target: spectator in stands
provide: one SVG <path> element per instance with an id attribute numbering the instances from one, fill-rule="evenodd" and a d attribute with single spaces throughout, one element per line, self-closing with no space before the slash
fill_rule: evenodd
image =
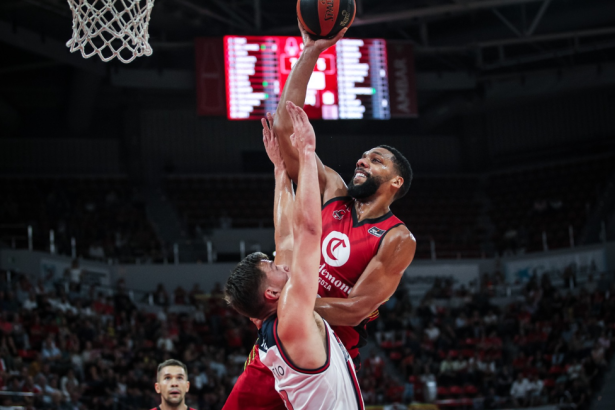
<path id="1" fill-rule="evenodd" d="M 453 362 L 453 356 L 451 351 L 449 351 L 445 359 L 441 360 L 439 371 L 439 377 L 440 383 L 444 386 L 449 386 L 457 381 L 457 375 L 455 374 L 455 370 Z"/>
<path id="2" fill-rule="evenodd" d="M 159 283 L 155 292 L 154 293 L 154 303 L 159 306 L 168 306 L 169 304 L 169 297 L 167 292 L 164 286 L 164 285 L 165 284 Z"/>
<path id="3" fill-rule="evenodd" d="M 77 259 L 73 259 L 70 268 L 65 269 L 69 275 L 71 283 L 80 284 L 82 280 L 83 273 L 83 269 L 79 266 L 79 260 Z"/>
<path id="4" fill-rule="evenodd" d="M 164 330 L 163 331 L 157 341 L 156 346 L 159 349 L 165 352 L 169 352 L 170 353 L 174 352 L 174 343 L 172 339 L 169 335 L 168 331 Z"/>
<path id="5" fill-rule="evenodd" d="M 529 382 L 522 373 L 519 373 L 516 380 L 511 386 L 510 395 L 512 398 L 513 402 L 516 407 L 525 406 L 528 404 Z"/>
<path id="6" fill-rule="evenodd" d="M 425 329 L 425 333 L 431 342 L 435 344 L 438 340 L 440 336 L 440 329 L 436 326 L 434 322 L 430 322 L 428 327 Z"/>
<path id="7" fill-rule="evenodd" d="M 464 339 L 469 336 L 468 335 L 468 326 L 469 324 L 466 316 L 463 312 L 456 318 L 455 323 L 455 330 L 458 338 L 460 339 Z"/>
<path id="8" fill-rule="evenodd" d="M 53 362 L 58 360 L 62 357 L 62 352 L 57 348 L 53 339 L 53 336 L 49 335 L 43 343 L 43 347 L 41 353 L 42 358 L 44 362 Z"/>
<path id="9" fill-rule="evenodd" d="M 36 295 L 32 289 L 29 294 L 28 299 L 25 300 L 22 305 L 23 309 L 30 311 L 38 308 L 38 304 L 36 300 Z"/>
<path id="10" fill-rule="evenodd" d="M 174 294 L 174 304 L 179 305 L 185 305 L 187 302 L 187 295 L 185 290 L 180 286 L 178 286 L 175 291 Z"/>
<path id="11" fill-rule="evenodd" d="M 538 376 L 535 374 L 531 374 L 527 387 L 529 397 L 529 401 L 531 406 L 537 406 L 541 404 L 542 398 L 542 393 L 544 385 L 543 381 L 538 379 Z"/>
<path id="12" fill-rule="evenodd" d="M 90 257 L 91 258 L 95 260 L 104 260 L 105 256 L 105 252 L 103 246 L 98 240 L 90 245 L 88 253 Z"/>
<path id="13" fill-rule="evenodd" d="M 499 409 L 501 405 L 502 400 L 501 399 L 497 394 L 495 389 L 494 388 L 490 388 L 488 393 L 485 397 L 483 403 L 483 408 L 486 410 L 492 410 Z"/>

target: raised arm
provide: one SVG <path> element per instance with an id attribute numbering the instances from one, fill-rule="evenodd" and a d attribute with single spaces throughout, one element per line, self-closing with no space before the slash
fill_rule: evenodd
<path id="1" fill-rule="evenodd" d="M 299 23 L 299 27 L 302 34 L 304 46 L 303 52 L 294 66 L 287 80 L 277 109 L 274 130 L 279 139 L 281 152 L 287 168 L 287 172 L 293 181 L 298 182 L 299 166 L 299 153 L 290 141 L 290 137 L 293 133 L 293 123 L 286 108 L 286 103 L 290 102 L 299 107 L 304 107 L 307 87 L 315 66 L 321 53 L 333 45 L 344 36 L 347 29 L 342 30 L 333 40 L 320 40 L 314 41 Z M 341 196 L 345 195 L 346 186 L 338 174 L 330 168 L 324 166 L 316 155 L 320 195 L 327 197 Z M 335 192 L 340 190 L 344 192 Z"/>
<path id="2" fill-rule="evenodd" d="M 300 367 L 320 366 L 326 358 L 322 337 L 314 319 L 314 302 L 317 296 L 320 254 L 320 242 L 322 227 L 315 149 L 315 137 L 313 129 L 304 111 L 289 101 L 286 106 L 293 120 L 295 132 L 291 137 L 292 143 L 298 149 L 299 163 L 298 183 L 293 216 L 293 236 L 296 250 L 293 254 L 288 281 L 284 287 L 278 305 L 278 334 L 293 361 L 297 360 Z"/>
<path id="3" fill-rule="evenodd" d="M 378 253 L 370 262 L 347 298 L 320 298 L 316 300 L 315 310 L 332 325 L 343 326 L 357 326 L 383 303 L 391 297 L 396 290 L 406 269 L 413 260 L 416 248 L 416 242 L 413 236 L 404 225 L 391 230 L 385 237 Z"/>
<path id="4" fill-rule="evenodd" d="M 292 220 L 294 204 L 294 192 L 292 187 L 292 183 L 287 174 L 285 164 L 281 156 L 278 139 L 271 126 L 274 121 L 274 117 L 268 113 L 267 118 L 261 120 L 263 127 L 263 142 L 269 158 L 274 166 L 275 185 L 274 200 L 274 221 L 276 250 L 275 265 L 290 265 L 292 256 L 293 244 L 293 239 Z"/>

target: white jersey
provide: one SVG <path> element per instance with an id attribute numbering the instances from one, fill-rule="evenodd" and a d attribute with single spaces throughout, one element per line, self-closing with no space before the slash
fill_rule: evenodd
<path id="1" fill-rule="evenodd" d="M 346 349 L 337 337 L 327 322 L 323 320 L 325 326 L 327 345 L 327 358 L 325 363 L 321 368 L 310 370 L 302 369 L 294 365 L 286 354 L 278 337 L 277 332 L 278 319 L 276 314 L 264 321 L 259 333 L 259 354 L 261 362 L 271 370 L 275 379 L 275 388 L 282 398 L 288 410 L 364 410 L 364 405 L 356 375 L 353 363 Z"/>

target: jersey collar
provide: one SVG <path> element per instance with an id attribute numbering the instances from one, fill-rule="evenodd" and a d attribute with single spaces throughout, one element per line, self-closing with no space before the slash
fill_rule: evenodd
<path id="1" fill-rule="evenodd" d="M 351 210 L 353 221 L 353 226 L 354 228 L 362 226 L 366 224 L 374 224 L 379 223 L 393 216 L 392 210 L 382 216 L 377 218 L 367 219 L 364 220 L 359 222 L 354 203 L 357 201 L 353 199 L 353 203 L 351 206 Z"/>

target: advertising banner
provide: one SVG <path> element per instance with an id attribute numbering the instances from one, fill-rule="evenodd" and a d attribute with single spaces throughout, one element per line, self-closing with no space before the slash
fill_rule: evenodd
<path id="1" fill-rule="evenodd" d="M 553 284 L 558 284 L 563 283 L 565 275 L 573 275 L 578 279 L 586 278 L 590 274 L 597 275 L 607 270 L 605 249 L 596 249 L 548 256 L 544 256 L 529 258 L 518 260 L 505 261 L 504 266 L 508 281 L 519 281 L 521 282 L 528 281 L 534 276 L 539 278 L 544 274 L 548 274 Z"/>

